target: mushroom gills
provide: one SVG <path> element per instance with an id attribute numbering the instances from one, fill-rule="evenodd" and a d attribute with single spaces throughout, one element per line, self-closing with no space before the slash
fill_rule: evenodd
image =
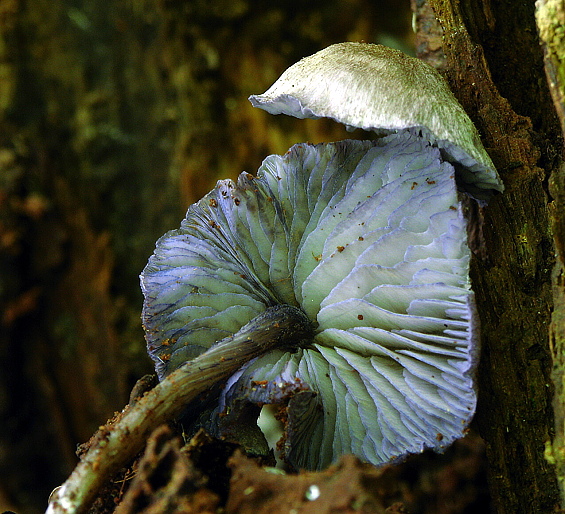
<path id="1" fill-rule="evenodd" d="M 475 410 L 476 398 L 473 376 L 478 354 L 472 292 L 470 288 L 466 223 L 459 205 L 453 167 L 443 160 L 441 151 L 423 138 L 406 131 L 372 141 L 343 141 L 318 145 L 298 144 L 282 156 L 268 156 L 255 177 L 245 173 L 235 182 L 221 180 L 213 191 L 189 208 L 180 228 L 162 237 L 140 278 L 144 295 L 143 317 L 149 352 L 162 379 L 187 357 L 230 335 L 274 305 L 285 304 L 301 310 L 315 327 L 313 337 L 294 350 L 275 349 L 249 362 L 227 381 L 203 425 L 220 436 L 230 431 L 230 423 L 252 422 L 249 407 L 273 402 L 286 410 L 286 433 L 282 444 L 287 461 L 297 468 L 320 469 L 335 461 L 342 453 L 352 453 L 378 466 L 429 447 L 439 451 L 464 434 Z"/>

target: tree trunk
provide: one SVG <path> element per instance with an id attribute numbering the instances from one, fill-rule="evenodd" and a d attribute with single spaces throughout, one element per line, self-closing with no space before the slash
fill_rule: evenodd
<path id="1" fill-rule="evenodd" d="M 480 394 L 476 423 L 487 445 L 490 489 L 496 511 L 500 513 L 528 513 L 553 512 L 560 504 L 556 470 L 544 454 L 554 434 L 552 363 L 550 345 L 550 330 L 556 342 L 563 330 L 563 319 L 554 311 L 554 325 L 550 328 L 554 299 L 562 298 L 561 264 L 555 265 L 556 248 L 551 219 L 556 227 L 563 218 L 563 204 L 554 203 L 551 194 L 558 194 L 559 185 L 550 194 L 547 181 L 551 175 L 555 184 L 559 183 L 562 142 L 558 122 L 544 75 L 542 52 L 537 35 L 533 2 L 448 1 L 429 0 L 443 30 L 443 47 L 446 57 L 446 76 L 459 100 L 477 125 L 486 146 L 505 183 L 506 190 L 484 209 L 471 208 L 471 217 L 474 229 L 472 277 L 481 325 L 482 352 L 478 378 Z"/>
<path id="2" fill-rule="evenodd" d="M 552 444 L 546 446 L 548 460 L 556 465 L 557 477 L 560 485 L 562 506 L 565 506 L 565 167 L 562 153 L 560 165 L 554 169 L 549 179 L 549 191 L 553 199 L 550 212 L 555 245 L 556 262 L 553 273 L 553 296 L 554 302 L 550 332 L 550 347 L 553 359 L 553 377 L 555 388 L 554 406 L 555 426 L 555 436 Z M 565 22 L 565 5 L 561 2 L 542 0 L 536 3 L 536 18 L 544 53 L 544 58 L 546 75 L 563 135 L 565 135 L 565 42 L 561 36 Z"/>

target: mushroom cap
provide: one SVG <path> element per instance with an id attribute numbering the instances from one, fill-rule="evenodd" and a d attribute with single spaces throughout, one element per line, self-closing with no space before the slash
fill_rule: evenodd
<path id="1" fill-rule="evenodd" d="M 463 435 L 477 403 L 472 376 L 477 355 L 465 220 L 457 199 L 453 167 L 442 159 L 439 149 L 405 131 L 372 141 L 344 141 L 320 145 L 298 144 L 282 156 L 271 155 L 263 163 L 256 177 L 244 172 L 236 182 L 220 180 L 214 190 L 189 208 L 180 228 L 163 235 L 140 278 L 144 295 L 143 318 L 148 348 L 161 378 L 218 341 L 234 333 L 267 308 L 278 303 L 300 307 L 317 326 L 310 344 L 295 352 L 276 350 L 257 358 L 231 377 L 223 390 L 211 428 L 217 427 L 221 417 L 224 427 L 237 413 L 239 404 L 287 403 L 288 407 L 285 448 L 287 460 L 297 467 L 313 469 L 325 467 L 346 452 L 378 465 L 427 448 L 441 450 Z"/>
<path id="2" fill-rule="evenodd" d="M 286 70 L 281 76 L 263 95 L 250 95 L 251 104 L 274 114 L 285 114 L 301 118 L 315 118 L 328 117 L 346 125 L 350 129 L 358 128 L 383 134 L 404 130 L 419 134 L 441 149 L 443 157 L 454 165 L 460 188 L 481 202 L 487 201 L 494 191 L 503 191 L 503 185 L 474 125 L 454 96 L 445 80 L 433 67 L 400 51 L 381 45 L 346 42 L 332 45 L 298 62 Z"/>

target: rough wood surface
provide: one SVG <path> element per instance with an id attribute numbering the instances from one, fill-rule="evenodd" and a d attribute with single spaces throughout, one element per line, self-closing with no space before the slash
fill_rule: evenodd
<path id="1" fill-rule="evenodd" d="M 429 0 L 443 28 L 443 48 L 447 58 L 447 77 L 457 97 L 475 122 L 506 186 L 505 193 L 497 197 L 483 210 L 470 213 L 475 223 L 480 224 L 472 267 L 472 276 L 482 328 L 482 353 L 479 374 L 480 397 L 476 419 L 479 430 L 487 445 L 490 487 L 496 511 L 500 513 L 527 513 L 552 512 L 560 506 L 555 469 L 545 458 L 544 450 L 553 433 L 551 358 L 549 343 L 549 326 L 553 304 L 551 273 L 553 269 L 555 250 L 550 223 L 550 199 L 547 188 L 548 177 L 556 165 L 561 143 L 556 119 L 543 72 L 543 64 L 535 27 L 534 2 L 507 3 L 437 0 Z"/>
<path id="2" fill-rule="evenodd" d="M 550 330 L 550 344 L 553 360 L 553 377 L 555 388 L 554 406 L 555 426 L 555 434 L 552 444 L 546 444 L 546 456 L 549 461 L 555 463 L 561 491 L 562 506 L 565 506 L 565 166 L 562 153 L 562 163 L 552 171 L 549 181 L 549 191 L 552 196 L 551 217 L 556 253 L 556 262 L 553 274 L 553 291 L 554 305 Z M 536 3 L 536 20 L 544 54 L 545 72 L 555 108 L 559 118 L 563 135 L 565 135 L 565 41 L 563 34 L 565 23 L 565 3 L 553 0 L 541 0 Z"/>

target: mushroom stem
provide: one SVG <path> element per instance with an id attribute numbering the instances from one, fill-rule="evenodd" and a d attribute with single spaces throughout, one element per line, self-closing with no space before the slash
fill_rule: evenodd
<path id="1" fill-rule="evenodd" d="M 186 405 L 219 381 L 226 378 L 252 359 L 275 348 L 296 348 L 311 338 L 313 331 L 312 324 L 300 309 L 287 305 L 276 305 L 268 309 L 239 330 L 236 334 L 222 340 L 201 355 L 177 369 L 133 405 L 127 406 L 122 416 L 114 425 L 108 424 L 100 428 L 96 440 L 63 485 L 54 492 L 46 512 L 50 514 L 85 512 L 104 481 L 121 468 L 141 450 L 149 434 L 158 426 L 178 416 Z"/>

